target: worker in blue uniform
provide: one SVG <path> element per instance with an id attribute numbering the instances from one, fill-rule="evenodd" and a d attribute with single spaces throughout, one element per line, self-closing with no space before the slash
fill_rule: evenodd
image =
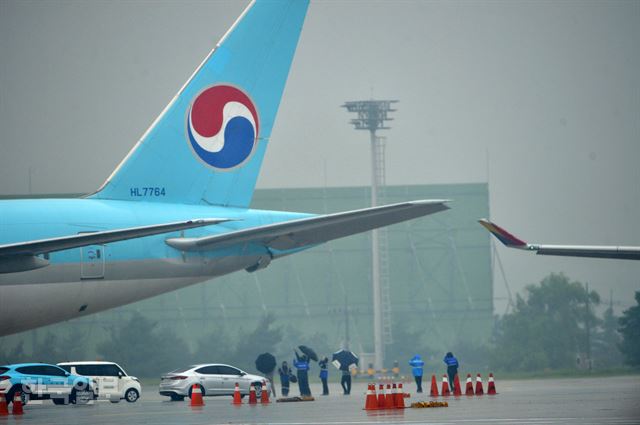
<path id="1" fill-rule="evenodd" d="M 420 355 L 416 354 L 409 362 L 409 364 L 412 368 L 412 373 L 414 377 L 417 387 L 417 392 L 422 394 L 422 381 L 424 361 L 421 359 Z"/>
<path id="2" fill-rule="evenodd" d="M 323 387 L 323 391 L 322 395 L 329 395 L 328 380 L 328 359 L 329 358 L 325 357 L 323 359 L 319 361 L 320 372 L 319 376 L 322 382 Z"/>
<path id="3" fill-rule="evenodd" d="M 296 358 L 293 362 L 294 366 L 297 370 L 297 376 L 300 393 L 301 396 L 311 396 L 308 378 L 309 364 L 309 360 L 308 356 L 304 355 L 299 355 L 297 351 L 294 350 Z"/>
<path id="4" fill-rule="evenodd" d="M 452 391 L 455 391 L 455 377 L 458 372 L 459 363 L 458 361 L 451 352 L 447 352 L 443 360 L 447 366 L 447 373 L 450 385 Z"/>

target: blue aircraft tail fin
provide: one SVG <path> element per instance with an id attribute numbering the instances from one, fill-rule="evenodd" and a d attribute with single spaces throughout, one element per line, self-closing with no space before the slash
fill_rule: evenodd
<path id="1" fill-rule="evenodd" d="M 250 203 L 307 10 L 309 0 L 258 0 L 251 3 L 122 162 L 98 191 L 89 197 L 102 199 L 135 200 L 248 207 Z"/>

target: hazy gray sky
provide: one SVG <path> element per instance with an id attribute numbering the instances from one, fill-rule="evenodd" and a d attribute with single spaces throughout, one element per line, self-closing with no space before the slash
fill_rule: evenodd
<path id="1" fill-rule="evenodd" d="M 636 1 L 392 1 L 314 1 L 310 7 L 258 187 L 300 187 L 367 185 L 370 179 L 367 134 L 352 130 L 342 104 L 346 99 L 391 98 L 399 100 L 392 131 L 388 131 L 387 180 L 390 185 L 489 181 L 492 218 L 526 240 L 550 243 L 640 245 L 640 2 Z M 27 193 L 30 167 L 33 192 L 89 192 L 99 187 L 247 4 L 239 1 L 26 1 L 0 0 L 0 194 Z M 575 279 L 587 281 L 607 299 L 609 285 L 615 288 L 614 298 L 632 305 L 634 289 L 640 289 L 640 262 L 542 257 L 498 248 L 512 290 L 537 281 L 552 271 L 563 271 Z M 503 283 L 496 276 L 496 297 L 504 296 Z"/>

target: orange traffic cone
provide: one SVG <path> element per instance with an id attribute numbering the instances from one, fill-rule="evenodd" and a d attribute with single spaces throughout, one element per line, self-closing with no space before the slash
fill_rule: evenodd
<path id="1" fill-rule="evenodd" d="M 239 387 L 239 383 L 236 382 L 235 384 L 235 388 L 233 397 L 233 401 L 232 404 L 237 405 L 241 405 L 242 403 L 242 399 Z"/>
<path id="2" fill-rule="evenodd" d="M 254 385 L 252 383 L 250 387 L 249 402 L 247 403 L 252 404 L 257 404 L 257 399 Z"/>
<path id="3" fill-rule="evenodd" d="M 8 408 L 6 400 L 6 394 L 1 392 L 0 393 L 0 417 L 4 416 L 8 416 L 9 414 Z"/>
<path id="4" fill-rule="evenodd" d="M 454 393 L 453 391 L 454 396 L 461 396 L 461 390 L 459 378 L 458 374 L 456 374 L 454 380 Z"/>
<path id="5" fill-rule="evenodd" d="M 403 383 L 399 383 L 398 386 L 398 391 L 396 401 L 397 401 L 396 408 L 399 409 L 404 409 L 405 407 L 404 400 L 404 396 Z"/>
<path id="6" fill-rule="evenodd" d="M 488 387 L 487 394 L 490 395 L 497 395 L 495 385 L 494 378 L 492 373 L 489 374 L 488 383 Z"/>
<path id="7" fill-rule="evenodd" d="M 430 396 L 433 397 L 438 397 L 439 395 L 437 383 L 435 375 L 432 375 L 431 384 Z"/>
<path id="8" fill-rule="evenodd" d="M 465 395 L 469 396 L 473 396 L 474 394 L 473 384 L 472 379 L 470 374 L 467 375 L 466 386 Z"/>
<path id="9" fill-rule="evenodd" d="M 375 384 L 368 384 L 368 387 L 366 395 L 365 406 L 365 410 L 376 410 L 378 409 L 378 405 L 377 400 L 375 393 Z"/>
<path id="10" fill-rule="evenodd" d="M 384 384 L 379 384 L 379 386 L 377 404 L 378 409 L 384 409 L 385 407 L 385 399 Z"/>
<path id="11" fill-rule="evenodd" d="M 483 395 L 484 393 L 483 389 L 483 385 L 482 381 L 481 374 L 478 373 L 477 375 L 476 382 L 475 395 Z"/>
<path id="12" fill-rule="evenodd" d="M 398 399 L 399 395 L 397 390 L 397 386 L 396 383 L 392 383 L 392 388 L 393 402 L 393 406 L 395 409 L 398 405 Z"/>
<path id="13" fill-rule="evenodd" d="M 23 406 L 22 401 L 21 394 L 19 391 L 15 393 L 13 401 L 12 412 L 13 415 L 23 415 L 24 411 L 23 410 Z"/>
<path id="14" fill-rule="evenodd" d="M 269 392 L 266 381 L 263 380 L 262 390 L 261 395 L 261 404 L 268 404 L 270 403 L 269 396 Z"/>
<path id="15" fill-rule="evenodd" d="M 192 387 L 191 392 L 191 398 L 190 405 L 191 407 L 195 407 L 204 406 L 204 403 L 200 386 L 196 384 L 195 383 Z"/>
<path id="16" fill-rule="evenodd" d="M 449 396 L 450 394 L 448 379 L 446 374 L 443 375 L 442 384 L 442 388 L 441 392 L 442 396 Z"/>
<path id="17" fill-rule="evenodd" d="M 386 388 L 385 403 L 385 409 L 393 409 L 395 405 L 394 396 L 391 390 L 391 385 L 387 384 Z"/>

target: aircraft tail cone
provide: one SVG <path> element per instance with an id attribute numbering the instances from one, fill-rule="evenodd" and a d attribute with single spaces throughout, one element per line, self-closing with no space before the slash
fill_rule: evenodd
<path id="1" fill-rule="evenodd" d="M 270 403 L 269 396 L 269 392 L 268 387 L 266 381 L 263 380 L 262 390 L 261 395 L 261 404 L 268 404 Z"/>
<path id="2" fill-rule="evenodd" d="M 438 397 L 439 395 L 437 383 L 435 375 L 432 375 L 431 383 L 431 387 L 430 396 L 433 397 Z"/>
<path id="3" fill-rule="evenodd" d="M 204 402 L 203 400 L 201 388 L 199 385 L 195 384 L 192 386 L 191 393 L 191 397 L 190 406 L 193 407 L 197 407 L 204 406 Z"/>
<path id="4" fill-rule="evenodd" d="M 472 381 L 471 374 L 467 374 L 466 385 L 465 395 L 469 396 L 473 396 L 474 394 L 473 382 Z"/>
<path id="5" fill-rule="evenodd" d="M 403 409 L 405 408 L 404 397 L 403 383 L 401 381 L 398 385 L 398 390 L 397 394 L 396 401 L 397 402 L 395 407 L 398 409 Z"/>
<path id="6" fill-rule="evenodd" d="M 441 392 L 442 396 L 447 396 L 451 395 L 449 387 L 448 379 L 446 374 L 444 375 L 443 376 L 442 383 L 442 387 Z"/>
<path id="7" fill-rule="evenodd" d="M 492 373 L 490 373 L 489 376 L 488 381 L 488 385 L 487 394 L 490 395 L 495 395 L 497 394 L 495 385 L 494 378 Z"/>
<path id="8" fill-rule="evenodd" d="M 22 415 L 24 414 L 21 394 L 18 390 L 18 392 L 16 392 L 13 399 L 12 408 L 12 414 L 15 415 Z"/>
<path id="9" fill-rule="evenodd" d="M 6 398 L 6 394 L 1 392 L 0 393 L 0 417 L 4 416 L 8 416 L 9 414 Z"/>
<path id="10" fill-rule="evenodd" d="M 460 396 L 462 395 L 461 390 L 461 388 L 458 374 L 456 374 L 454 380 L 454 385 L 453 392 L 454 396 Z"/>
<path id="11" fill-rule="evenodd" d="M 482 378 L 481 379 L 481 374 L 478 373 L 476 379 L 475 395 L 482 395 L 484 394 Z"/>
<path id="12" fill-rule="evenodd" d="M 249 400 L 248 404 L 257 404 L 257 400 L 255 386 L 252 384 L 251 384 L 249 396 Z"/>
<path id="13" fill-rule="evenodd" d="M 235 384 L 235 388 L 233 397 L 233 401 L 232 404 L 236 405 L 240 405 L 242 404 L 242 400 L 240 391 L 239 387 L 239 383 L 236 382 Z"/>

